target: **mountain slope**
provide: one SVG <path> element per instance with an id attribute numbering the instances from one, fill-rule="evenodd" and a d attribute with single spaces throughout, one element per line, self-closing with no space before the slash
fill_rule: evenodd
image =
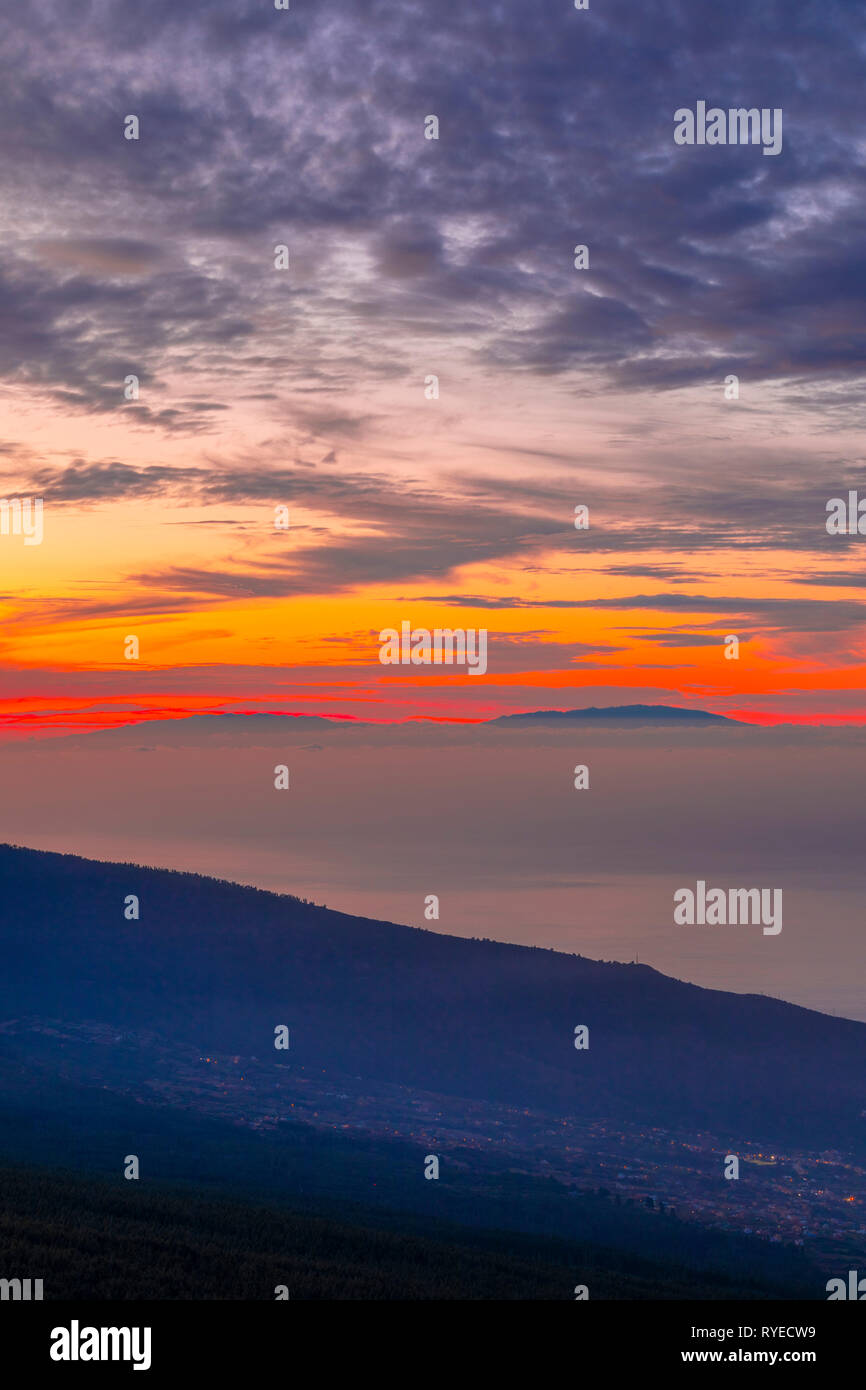
<path id="1" fill-rule="evenodd" d="M 597 962 L 544 950 L 464 939 L 340 914 L 292 899 L 197 876 L 96 861 L 0 846 L 0 894 L 4 967 L 0 985 L 0 1016 L 97 1021 L 109 1028 L 148 1030 L 173 1044 L 274 1060 L 274 1028 L 290 1027 L 292 1065 L 351 1073 L 357 1079 L 568 1115 L 713 1130 L 737 1141 L 756 1136 L 828 1149 L 863 1145 L 866 1024 L 829 1017 L 775 1000 L 703 989 L 662 976 L 648 967 Z M 591 1031 L 588 1051 L 574 1050 L 574 1029 L 582 1023 Z M 140 920 L 126 921 L 123 902 L 133 893 L 140 899 Z"/>

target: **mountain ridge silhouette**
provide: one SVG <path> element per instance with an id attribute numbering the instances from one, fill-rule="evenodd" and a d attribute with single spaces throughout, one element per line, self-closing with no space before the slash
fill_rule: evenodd
<path id="1" fill-rule="evenodd" d="M 344 914 L 284 895 L 191 874 L 4 845 L 0 847 L 0 894 L 6 967 L 0 980 L 0 1016 L 29 1014 L 152 1031 L 185 1047 L 194 1043 L 224 1054 L 267 1056 L 278 1024 L 291 1028 L 293 1064 L 347 1071 L 362 1080 L 549 1112 L 728 1133 L 732 1143 L 757 1136 L 819 1148 L 863 1147 L 866 1025 L 756 994 L 733 994 L 678 981 L 647 966 L 599 961 L 542 948 L 461 937 Z M 124 902 L 133 893 L 140 901 L 140 920 L 124 919 Z M 577 1051 L 573 1035 L 580 1024 L 590 1028 L 590 1049 Z"/>

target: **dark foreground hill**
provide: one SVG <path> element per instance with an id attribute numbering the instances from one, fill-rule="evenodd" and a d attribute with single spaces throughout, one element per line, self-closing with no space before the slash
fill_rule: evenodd
<path id="1" fill-rule="evenodd" d="M 561 1269 L 578 1271 L 565 1296 L 588 1268 L 593 1270 L 592 1297 L 822 1297 L 826 1276 L 804 1249 L 719 1230 L 626 1200 L 512 1169 L 508 1154 L 486 1161 L 461 1149 L 440 1148 L 443 1180 L 429 1183 L 422 1178 L 417 1144 L 410 1139 L 337 1132 L 288 1119 L 265 1134 L 200 1113 L 187 1104 L 167 1105 L 60 1077 L 17 1058 L 5 1037 L 0 1038 L 0 1186 L 5 1196 L 0 1228 L 0 1266 L 40 1277 L 55 1269 L 76 1296 L 151 1297 L 155 1276 L 166 1282 L 163 1296 L 262 1297 L 249 1286 L 239 1293 L 238 1270 L 249 1255 L 253 1268 L 268 1269 L 275 1242 L 263 1238 L 263 1222 L 273 1227 L 281 1254 L 302 1264 L 310 1278 L 330 1247 L 332 1264 L 317 1295 L 308 1279 L 306 1296 L 395 1296 L 400 1250 L 372 1240 L 351 1278 L 376 1294 L 350 1295 L 338 1275 L 343 1258 L 356 1260 L 357 1240 L 343 1228 L 367 1228 L 433 1243 L 429 1259 L 444 1270 L 450 1245 L 493 1255 L 496 1270 L 479 1260 L 464 1280 L 444 1279 L 451 1297 L 562 1296 Z M 543 1264 L 538 1289 L 558 1286 L 558 1293 L 531 1293 L 523 1258 Z M 232 1227 L 217 1241 L 213 1211 L 200 1220 L 203 1203 L 219 1207 Z M 321 1249 L 307 1247 L 311 1217 L 329 1223 Z M 96 1202 L 67 1175 L 71 1172 L 100 1178 Z M 130 1151 L 140 1159 L 139 1179 L 128 1182 L 123 1175 Z M 278 1240 L 293 1221 L 308 1230 L 281 1246 Z M 191 1261 L 200 1294 L 173 1292 L 189 1278 Z M 248 1220 L 250 1204 L 268 1208 L 274 1215 Z M 203 1249 L 200 1265 L 188 1252 L 189 1242 Z M 475 1294 L 465 1292 L 475 1278 L 480 1281 Z M 142 1242 L 130 1267 L 133 1241 Z M 518 1263 L 499 1262 L 504 1252 Z M 412 1287 L 411 1270 L 401 1288 Z"/>
<path id="2" fill-rule="evenodd" d="M 651 1259 L 588 1243 L 502 1232 L 486 1232 L 404 1217 L 402 1231 L 383 1225 L 382 1213 L 358 1208 L 340 1219 L 210 1195 L 204 1198 L 174 1187 L 137 1188 L 71 1173 L 0 1167 L 4 1204 L 0 1253 L 3 1271 L 39 1271 L 45 1299 L 173 1299 L 273 1300 L 280 1285 L 293 1301 L 345 1299 L 380 1300 L 573 1300 L 578 1283 L 595 1299 L 742 1299 L 803 1296 L 803 1291 L 780 1274 L 772 1284 L 752 1275 L 702 1275 L 672 1260 Z"/>
<path id="3" fill-rule="evenodd" d="M 288 1026 L 294 1065 L 349 1072 L 358 1079 L 563 1114 L 712 1131 L 736 1142 L 753 1138 L 818 1148 L 863 1148 L 866 1026 L 763 997 L 735 995 L 684 984 L 644 966 L 604 963 L 546 950 L 459 938 L 340 914 L 290 898 L 192 875 L 96 861 L 0 846 L 0 937 L 4 966 L 0 980 L 0 1020 L 29 1015 L 156 1032 L 176 1044 L 272 1059 L 275 1026 Z M 123 906 L 132 894 L 139 898 L 140 918 L 127 921 Z M 574 1049 L 577 1025 L 589 1027 L 590 1049 Z"/>

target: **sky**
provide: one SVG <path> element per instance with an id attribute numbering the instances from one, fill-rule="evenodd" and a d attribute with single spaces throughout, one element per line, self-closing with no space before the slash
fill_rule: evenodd
<path id="1" fill-rule="evenodd" d="M 592 0 L 584 12 L 566 0 L 507 0 L 478 7 L 444 0 L 294 0 L 285 12 L 262 0 L 34 2 L 7 15 L 0 28 L 0 497 L 44 499 L 42 544 L 0 534 L 0 737 L 81 733 L 145 718 L 240 710 L 322 713 L 359 720 L 481 720 L 514 710 L 639 702 L 701 707 L 756 723 L 864 723 L 864 536 L 827 534 L 827 503 L 864 482 L 861 377 L 866 345 L 866 139 L 861 111 L 866 28 L 859 3 Z M 380 664 L 379 633 L 402 624 L 488 630 L 488 672 Z M 756 145 L 676 145 L 674 112 L 697 104 L 782 110 L 783 148 L 770 158 Z M 589 507 L 589 528 L 575 529 L 575 506 Z M 274 528 L 276 507 L 288 508 L 288 529 Z M 588 247 L 588 266 L 575 269 L 575 246 Z M 725 658 L 728 635 L 739 637 L 738 659 Z"/>

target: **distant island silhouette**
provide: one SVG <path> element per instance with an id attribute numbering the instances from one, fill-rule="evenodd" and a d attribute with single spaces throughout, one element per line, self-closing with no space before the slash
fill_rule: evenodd
<path id="1" fill-rule="evenodd" d="M 559 710 L 553 709 L 503 715 L 487 722 L 497 723 L 570 720 L 648 723 L 720 723 L 737 724 L 742 722 L 725 716 L 705 711 L 665 705 L 634 704 L 630 705 L 603 707 L 593 706 Z"/>

